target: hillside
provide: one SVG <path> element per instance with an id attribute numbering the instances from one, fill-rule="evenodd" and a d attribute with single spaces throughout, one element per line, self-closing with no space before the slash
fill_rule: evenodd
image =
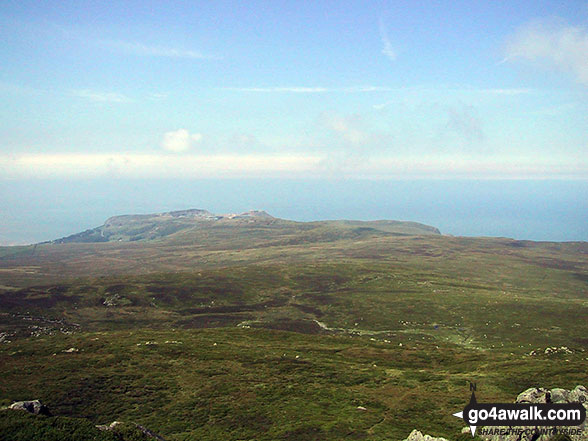
<path id="1" fill-rule="evenodd" d="M 431 228 L 412 223 L 335 221 L 300 223 L 277 219 L 262 213 L 223 218 L 200 210 L 162 214 L 110 218 L 103 227 L 111 235 L 106 242 L 58 242 L 0 249 L 0 407 L 18 400 L 39 399 L 63 419 L 64 427 L 90 427 L 127 420 L 148 427 L 168 440 L 323 440 L 360 439 L 377 441 L 404 440 L 413 429 L 452 440 L 463 439 L 461 422 L 450 415 L 469 399 L 468 381 L 478 382 L 479 398 L 489 402 L 508 401 L 529 387 L 572 388 L 585 382 L 588 344 L 588 242 L 562 243 L 519 241 L 503 238 L 470 238 L 442 236 Z M 160 234 L 162 224 L 183 226 L 169 235 L 130 241 L 137 225 L 150 226 L 142 234 Z M 20 430 L 14 415 L 0 415 L 0 424 Z M 54 420 L 28 420 L 42 431 Z"/>
<path id="2" fill-rule="evenodd" d="M 213 231 L 224 228 L 254 227 L 263 228 L 270 232 L 276 228 L 305 229 L 332 228 L 334 234 L 341 233 L 361 234 L 371 231 L 386 232 L 392 234 L 412 235 L 431 234 L 440 234 L 436 228 L 414 222 L 388 221 L 374 221 L 370 222 L 352 221 L 330 221 L 301 223 L 275 218 L 264 211 L 254 210 L 238 214 L 231 214 L 215 215 L 206 210 L 198 209 L 184 210 L 153 214 L 139 215 L 123 215 L 110 218 L 101 226 L 52 241 L 51 243 L 88 243 L 122 241 L 146 241 L 167 238 L 173 238 L 179 235 L 185 240 L 191 234 L 196 235 L 202 231 Z"/>

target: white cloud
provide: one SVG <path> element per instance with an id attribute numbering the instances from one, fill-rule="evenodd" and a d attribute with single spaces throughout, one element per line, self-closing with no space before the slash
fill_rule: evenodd
<path id="1" fill-rule="evenodd" d="M 518 95 L 526 95 L 531 94 L 534 90 L 527 88 L 496 88 L 492 89 L 478 89 L 477 92 L 495 95 L 515 96 Z"/>
<path id="2" fill-rule="evenodd" d="M 343 93 L 360 93 L 383 92 L 389 92 L 400 91 L 404 89 L 381 86 L 374 86 L 368 85 L 366 86 L 356 86 L 335 88 L 331 88 L 315 86 L 287 86 L 265 87 L 234 87 L 222 88 L 222 90 L 241 92 L 268 93 L 302 93 L 306 94 L 311 93 L 334 93 L 338 92 Z"/>
<path id="3" fill-rule="evenodd" d="M 179 153 L 188 151 L 192 146 L 202 140 L 202 135 L 198 133 L 190 134 L 188 130 L 184 129 L 179 129 L 175 131 L 170 131 L 165 133 L 161 142 L 161 146 L 167 151 Z"/>
<path id="4" fill-rule="evenodd" d="M 394 61 L 397 57 L 396 52 L 388 35 L 388 32 L 383 19 L 380 19 L 379 24 L 379 30 L 381 41 L 383 46 L 382 50 L 382 54 L 383 54 L 391 60 Z"/>
<path id="5" fill-rule="evenodd" d="M 549 23 L 542 21 L 536 21 L 520 27 L 507 43 L 504 61 L 523 60 L 542 63 L 562 71 L 571 73 L 580 84 L 588 85 L 588 28 L 580 26 L 571 26 L 562 22 L 554 23 Z"/>
<path id="6" fill-rule="evenodd" d="M 322 119 L 326 127 L 330 130 L 334 132 L 344 140 L 345 142 L 354 146 L 364 144 L 370 137 L 361 126 L 362 126 L 360 118 L 357 116 L 350 116 L 346 117 L 333 114 L 323 115 Z"/>
<path id="7" fill-rule="evenodd" d="M 321 154 L 189 155 L 180 156 L 163 154 L 113 153 L 109 154 L 30 154 L 14 155 L 0 154 L 0 178 L 60 178 L 83 179 L 97 177 L 146 179 L 151 178 L 207 178 L 290 177 L 327 177 L 339 174 L 339 168 L 333 169 L 329 154 Z M 534 157 L 486 158 L 478 156 L 409 156 L 401 157 L 383 155 L 367 158 L 360 162 L 352 161 L 343 165 L 346 176 L 356 178 L 452 178 L 495 179 L 588 178 L 588 161 L 583 157 L 560 159 L 538 156 Z"/>
<path id="8" fill-rule="evenodd" d="M 233 149 L 237 148 L 250 148 L 261 145 L 260 141 L 255 137 L 257 136 L 247 133 L 233 133 L 227 140 L 228 145 Z"/>
<path id="9" fill-rule="evenodd" d="M 150 93 L 148 96 L 149 99 L 153 101 L 159 101 L 164 100 L 168 98 L 168 94 L 164 93 Z"/>
<path id="10" fill-rule="evenodd" d="M 197 59 L 212 59 L 217 58 L 197 51 L 166 47 L 162 46 L 153 46 L 135 42 L 130 42 L 118 40 L 101 40 L 97 43 L 101 46 L 134 55 L 156 57 L 176 58 Z"/>
<path id="11" fill-rule="evenodd" d="M 118 93 L 97 91 L 86 89 L 82 89 L 80 90 L 73 90 L 72 92 L 75 96 L 95 102 L 100 102 L 123 103 L 133 101 L 128 97 Z"/>
<path id="12" fill-rule="evenodd" d="M 0 177 L 25 177 L 52 178 L 56 177 L 83 178 L 105 176 L 140 178 L 190 178 L 268 176 L 283 176 L 289 173 L 305 173 L 316 170 L 321 158 L 315 155 L 293 154 L 273 155 L 269 154 L 245 155 L 229 154 L 207 155 L 183 155 L 124 153 L 114 153 L 110 154 L 40 154 L 0 155 Z"/>
<path id="13" fill-rule="evenodd" d="M 280 86 L 278 87 L 252 87 L 230 88 L 223 88 L 223 90 L 242 92 L 275 93 L 320 93 L 329 92 L 333 90 L 322 87 L 302 87 Z"/>
<path id="14" fill-rule="evenodd" d="M 220 90 L 240 92 L 261 93 L 292 93 L 309 94 L 332 93 L 378 93 L 382 92 L 401 93 L 438 93 L 442 92 L 465 93 L 474 93 L 492 95 L 501 95 L 510 96 L 530 94 L 535 90 L 528 88 L 493 88 L 483 89 L 466 86 L 450 87 L 440 85 L 436 87 L 431 86 L 425 87 L 396 87 L 365 85 L 361 86 L 335 87 L 307 86 L 286 86 L 264 87 L 230 87 L 220 88 Z"/>

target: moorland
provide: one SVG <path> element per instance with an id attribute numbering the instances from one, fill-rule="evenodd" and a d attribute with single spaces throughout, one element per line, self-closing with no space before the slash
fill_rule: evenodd
<path id="1" fill-rule="evenodd" d="M 533 242 L 503 238 L 446 236 L 432 226 L 400 221 L 340 221 L 296 222 L 275 218 L 264 212 L 218 216 L 201 209 L 177 212 L 113 217 L 99 227 L 41 244 L 0 248 L 0 408 L 18 400 L 39 399 L 56 415 L 49 418 L 0 409 L 0 439 L 141 439 L 141 434 L 116 435 L 93 428 L 116 420 L 139 423 L 169 440 L 404 440 L 413 429 L 452 440 L 472 438 L 460 433 L 464 423 L 452 416 L 469 400 L 469 383 L 475 381 L 481 401 L 512 402 L 521 391 L 534 386 L 571 388 L 588 382 L 588 244 L 584 242 Z"/>

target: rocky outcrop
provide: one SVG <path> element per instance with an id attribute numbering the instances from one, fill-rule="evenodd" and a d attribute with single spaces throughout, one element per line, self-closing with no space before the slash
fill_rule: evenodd
<path id="1" fill-rule="evenodd" d="M 545 388 L 530 388 L 519 394 L 515 402 L 520 403 L 580 403 L 588 410 L 588 390 L 583 385 L 578 385 L 572 390 L 567 390 L 559 388 L 555 388 L 550 390 Z M 476 433 L 481 438 L 487 441 L 549 441 L 555 437 L 555 434 L 544 434 L 537 437 L 535 433 L 535 427 L 520 427 L 520 429 L 532 429 L 527 432 L 522 434 L 496 435 L 484 435 L 482 430 L 478 429 Z M 586 420 L 579 428 L 582 429 L 580 434 L 573 434 L 567 436 L 573 441 L 588 441 L 588 426 Z M 542 429 L 561 429 L 563 428 L 542 427 Z M 463 432 L 469 432 L 470 428 L 464 428 Z"/>
<path id="2" fill-rule="evenodd" d="M 162 436 L 139 424 L 115 421 L 108 425 L 99 425 L 95 426 L 98 430 L 103 431 L 111 432 L 123 441 L 128 439 L 135 440 L 166 441 Z M 38 400 L 31 400 L 29 401 L 22 401 L 14 402 L 11 406 L 2 409 L 9 410 L 24 411 L 36 415 L 43 415 L 49 417 L 53 417 L 49 409 Z"/>
<path id="3" fill-rule="evenodd" d="M 19 401 L 12 404 L 8 409 L 26 411 L 33 414 L 38 415 L 45 415 L 50 416 L 51 414 L 48 408 L 44 405 L 38 400 L 32 400 L 30 401 Z"/>
<path id="4" fill-rule="evenodd" d="M 367 221 L 342 220 L 338 221 L 320 221 L 304 223 L 286 221 L 275 217 L 262 210 L 252 210 L 240 213 L 214 214 L 202 209 L 189 209 L 162 213 L 115 216 L 108 219 L 103 225 L 49 242 L 54 244 L 73 243 L 128 242 L 158 240 L 181 232 L 191 236 L 200 237 L 199 233 L 205 230 L 212 231 L 218 227 L 232 226 L 241 228 L 272 225 L 300 235 L 301 239 L 292 240 L 327 240 L 352 238 L 368 234 L 421 235 L 439 235 L 440 231 L 434 227 L 414 222 L 389 220 Z M 315 232 L 308 236 L 310 230 Z M 324 232 L 327 227 L 330 231 Z"/>
<path id="5" fill-rule="evenodd" d="M 138 424 L 134 423 L 126 423 L 118 421 L 114 421 L 109 425 L 98 425 L 95 427 L 102 431 L 107 431 L 117 433 L 123 432 L 130 427 L 135 430 L 139 430 L 147 439 L 151 439 L 159 441 L 166 441 L 164 438 L 152 431 Z"/>
<path id="6" fill-rule="evenodd" d="M 447 439 L 439 437 L 433 437 L 429 435 L 423 434 L 419 431 L 415 429 L 410 434 L 404 441 L 448 441 Z"/>

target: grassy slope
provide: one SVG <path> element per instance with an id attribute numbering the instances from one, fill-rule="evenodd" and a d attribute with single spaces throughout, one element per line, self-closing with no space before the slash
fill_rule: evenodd
<path id="1" fill-rule="evenodd" d="M 15 342 L 0 351 L 2 371 L 2 395 L 5 400 L 34 396 L 49 404 L 55 414 L 69 416 L 83 416 L 97 423 L 106 423 L 116 419 L 136 421 L 161 433 L 171 439 L 217 440 L 222 439 L 379 439 L 402 439 L 414 428 L 455 438 L 462 425 L 450 413 L 462 408 L 467 400 L 467 381 L 477 381 L 483 400 L 512 400 L 520 390 L 533 385 L 572 387 L 585 380 L 586 363 L 581 353 L 566 356 L 569 362 L 562 364 L 562 358 L 512 356 L 500 351 L 484 352 L 422 339 L 407 340 L 404 336 L 389 337 L 388 343 L 362 337 L 320 336 L 276 331 L 220 328 L 200 330 L 153 331 L 143 330 L 54 336 Z M 68 347 L 77 347 L 79 352 L 63 353 Z"/>
<path id="2" fill-rule="evenodd" d="M 146 435 L 132 423 L 124 423 L 117 426 L 113 430 L 103 431 L 98 430 L 92 422 L 87 419 L 58 416 L 36 416 L 22 411 L 0 410 L 0 441 L 103 441 L 154 441 L 154 438 Z"/>
<path id="3" fill-rule="evenodd" d="M 107 220 L 104 225 L 57 240 L 56 243 L 85 243 L 150 241 L 160 239 L 198 236 L 201 231 L 219 230 L 224 229 L 247 228 L 250 234 L 253 229 L 263 230 L 266 235 L 284 232 L 298 232 L 316 230 L 330 230 L 339 236 L 347 232 L 367 232 L 371 231 L 386 232 L 399 235 L 416 234 L 440 234 L 436 228 L 414 222 L 381 220 L 377 221 L 337 221 L 297 222 L 274 218 L 264 212 L 260 215 L 231 218 L 227 217 L 219 218 L 214 216 L 207 212 L 207 217 L 178 216 L 176 212 L 150 215 L 132 215 L 120 216 Z"/>
<path id="4" fill-rule="evenodd" d="M 455 439 L 462 424 L 450 415 L 463 407 L 467 398 L 467 380 L 478 381 L 479 397 L 486 401 L 512 401 L 518 392 L 532 386 L 572 388 L 587 381 L 588 245 L 521 242 L 504 239 L 470 239 L 439 236 L 403 237 L 369 231 L 336 233 L 328 227 L 306 231 L 282 229 L 269 234 L 262 229 L 223 227 L 216 231 L 151 243 L 41 246 L 1 258 L 4 291 L 0 293 L 0 329 L 14 334 L 11 343 L 0 345 L 0 401 L 40 398 L 58 415 L 84 417 L 97 424 L 132 419 L 173 440 L 259 439 L 324 440 L 354 439 L 403 440 L 413 428 Z M 572 354 L 528 356 L 529 350 L 549 346 L 570 346 Z M 315 319 L 332 330 L 322 331 Z M 65 353 L 72 346 L 80 352 Z M 302 332 L 281 332 L 275 328 Z"/>

